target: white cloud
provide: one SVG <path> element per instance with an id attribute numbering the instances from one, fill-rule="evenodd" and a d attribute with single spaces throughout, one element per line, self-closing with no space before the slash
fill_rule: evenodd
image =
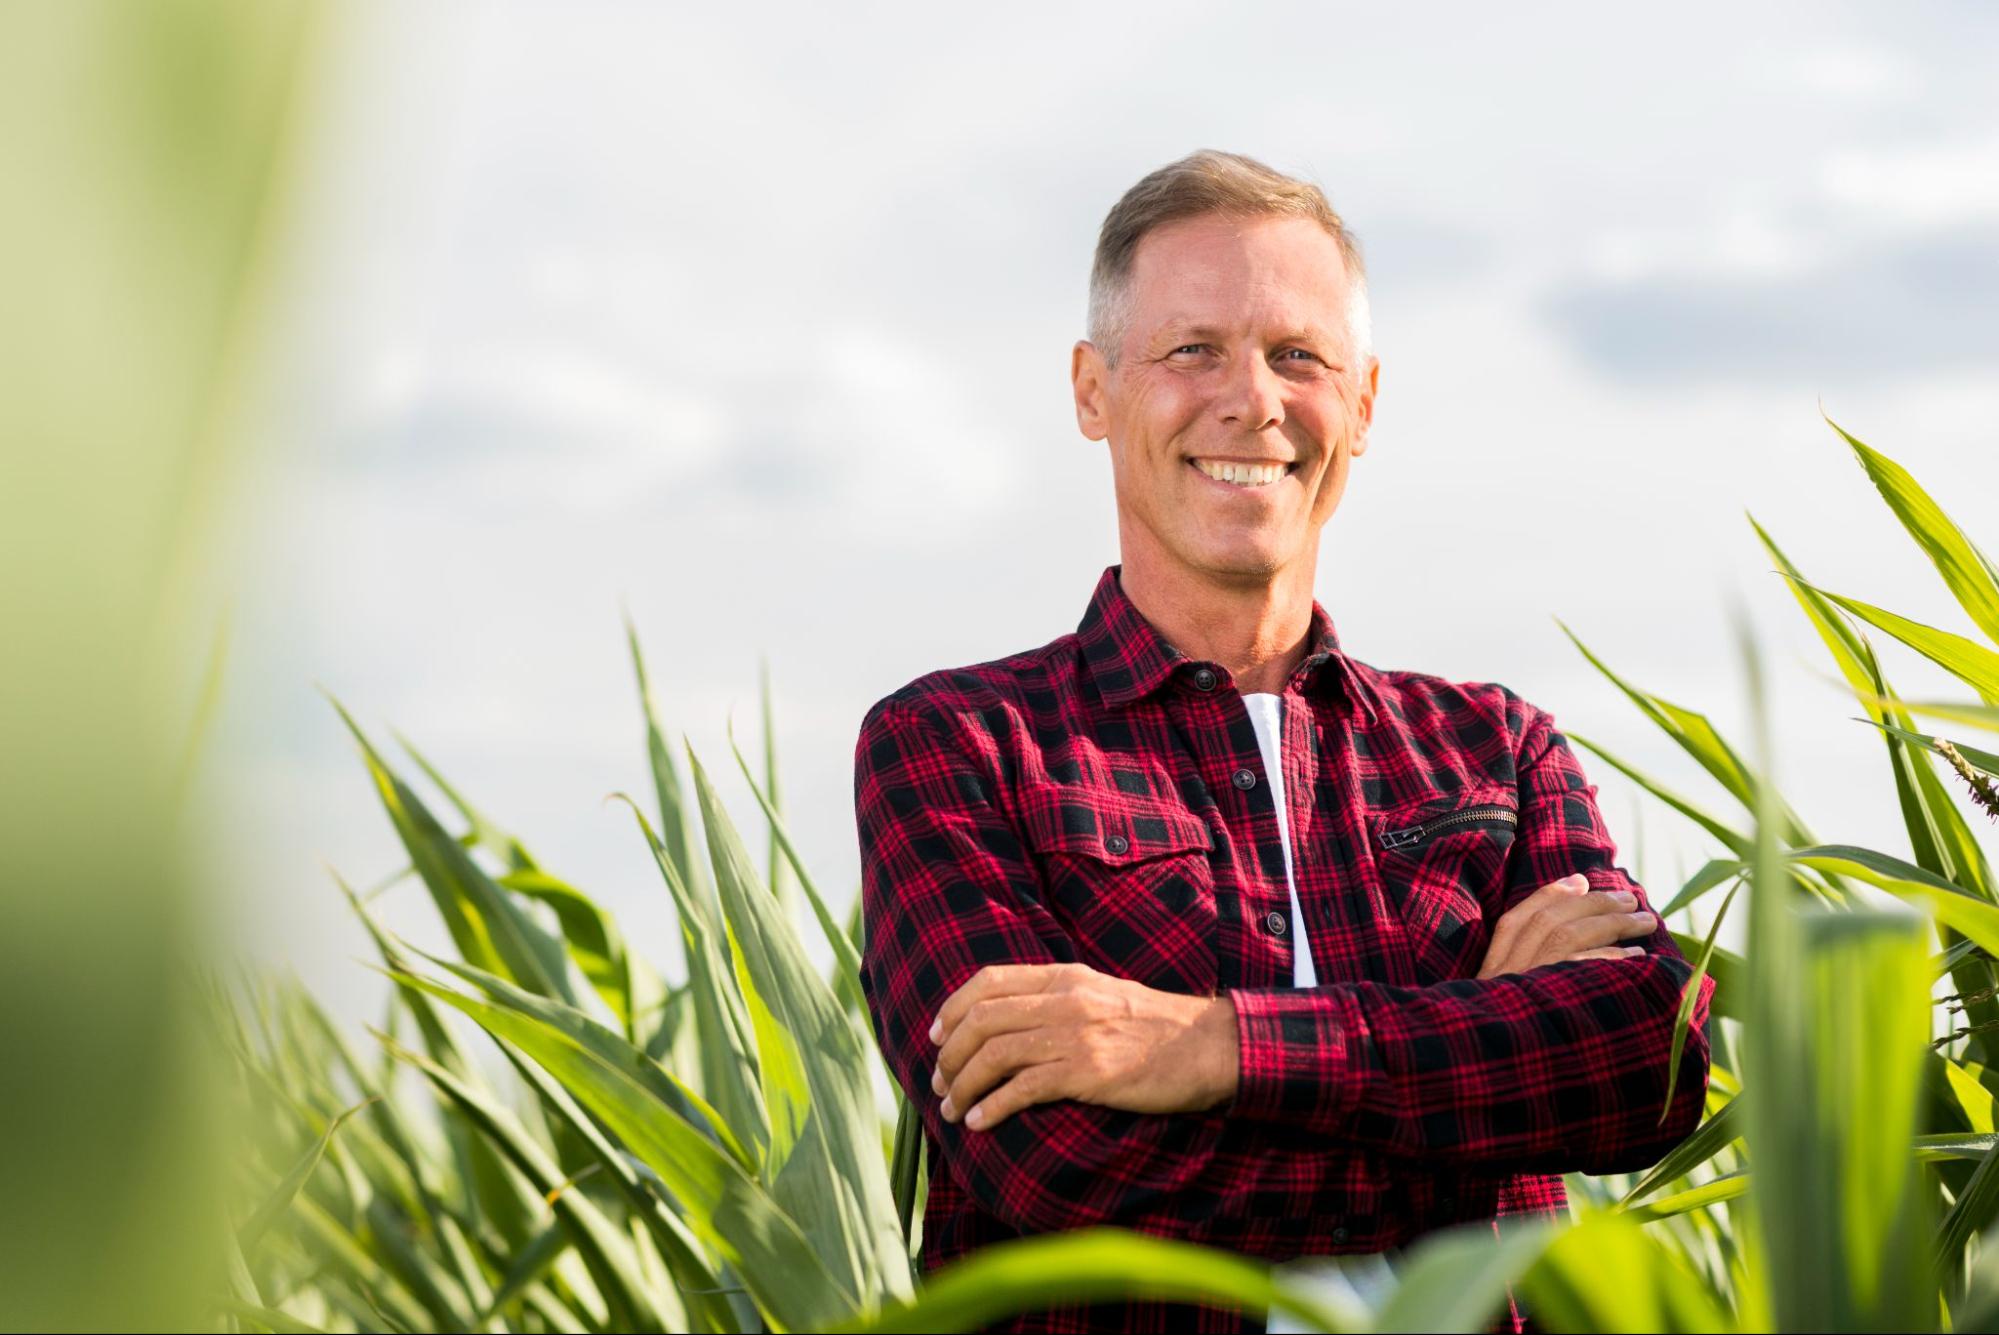
<path id="1" fill-rule="evenodd" d="M 1874 102 L 1904 99 L 1916 93 L 1922 84 L 1915 70 L 1905 58 L 1879 49 L 1851 47 L 1821 49 L 1803 53 L 1777 63 L 1780 81 L 1800 89 L 1837 98 Z"/>
<path id="2" fill-rule="evenodd" d="M 1889 224 L 1928 229 L 1999 219 L 1999 133 L 1985 138 L 1837 152 L 1826 159 L 1819 175 L 1825 198 Z"/>

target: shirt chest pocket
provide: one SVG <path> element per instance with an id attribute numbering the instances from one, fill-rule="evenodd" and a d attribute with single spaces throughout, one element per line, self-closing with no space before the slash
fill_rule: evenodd
<path id="1" fill-rule="evenodd" d="M 1019 795 L 1023 834 L 1040 872 L 1051 912 L 1071 934 L 1081 960 L 1094 968 L 1164 990 L 1195 994 L 1211 993 L 1217 981 L 1215 888 L 1211 861 L 1213 834 L 1201 817 L 1167 802 L 1078 786 L 1026 789 Z"/>
<path id="2" fill-rule="evenodd" d="M 1489 940 L 1490 920 L 1497 915 L 1502 898 L 1505 868 L 1517 829 L 1518 795 L 1511 786 L 1487 785 L 1374 812 L 1370 819 L 1371 846 L 1389 907 L 1398 917 L 1421 983 L 1475 976 Z"/>

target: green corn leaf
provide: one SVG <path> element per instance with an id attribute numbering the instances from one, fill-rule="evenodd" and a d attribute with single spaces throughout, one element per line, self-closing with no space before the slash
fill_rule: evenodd
<path id="1" fill-rule="evenodd" d="M 1520 1282 L 1529 1308 L 1546 1329 L 1573 1331 L 1611 1330 L 1701 1332 L 1735 1330 L 1727 1305 L 1716 1295 L 1710 1283 L 1657 1235 L 1646 1231 L 1630 1217 L 1592 1211 L 1552 1239 Z"/>
<path id="2" fill-rule="evenodd" d="M 1783 1263 L 1773 1274 L 1779 1325 L 1785 1328 L 1921 1328 L 1935 1293 L 1929 1286 L 1932 1202 L 1907 1148 L 1914 1138 L 1924 1052 L 1929 1031 L 1928 968 L 1920 919 L 1911 914 L 1864 911 L 1799 913 L 1799 965 L 1776 1006 L 1789 1011 L 1788 1025 L 1759 1034 L 1753 1052 L 1765 1053 L 1765 1064 L 1750 1072 L 1751 1148 L 1757 1175 L 1756 1195 L 1765 1244 Z M 1756 1099 L 1758 1089 L 1785 1090 L 1787 1096 Z M 1790 1051 L 1772 1050 L 1792 1036 Z M 1964 903 L 1992 907 L 1951 892 Z"/>
<path id="3" fill-rule="evenodd" d="M 1936 1245 L 1937 1280 L 1950 1284 L 1963 1262 L 1966 1247 L 1973 1237 L 1985 1231 L 1999 1214 L 1999 1157 L 1988 1153 L 1979 1163 L 1968 1183 L 1955 1201 L 1940 1230 Z"/>
<path id="4" fill-rule="evenodd" d="M 860 1308 L 859 1297 L 827 1270 L 802 1232 L 742 1165 L 659 1098 L 643 1073 L 610 1062 L 535 1017 L 453 991 L 427 979 L 405 974 L 403 980 L 466 1014 L 496 1038 L 515 1047 L 546 1070 L 616 1138 L 661 1178 L 682 1204 L 688 1224 L 717 1254 L 737 1268 L 761 1308 L 788 1329 L 819 1329 Z"/>
<path id="5" fill-rule="evenodd" d="M 296 1199 L 291 1216 L 298 1224 L 316 1264 L 345 1280 L 372 1308 L 381 1322 L 394 1328 L 409 1331 L 463 1327 L 469 1323 L 469 1314 L 434 1313 L 426 1310 L 399 1275 L 364 1248 L 353 1234 L 306 1194 Z"/>
<path id="6" fill-rule="evenodd" d="M 407 1228 L 384 1197 L 370 1198 L 355 1227 L 356 1236 L 370 1255 L 386 1270 L 395 1275 L 426 1308 L 434 1325 L 451 1330 L 469 1329 L 473 1321 L 474 1297 L 452 1272 L 445 1258 L 432 1255 Z"/>
<path id="7" fill-rule="evenodd" d="M 702 1096 L 719 1110 L 725 1123 L 749 1148 L 760 1165 L 768 1153 L 771 1139 L 770 1115 L 765 1106 L 756 1042 L 749 1013 L 732 964 L 725 959 L 725 928 L 703 910 L 638 806 L 622 794 L 613 794 L 630 808 L 676 907 L 684 949 Z"/>
<path id="8" fill-rule="evenodd" d="M 639 1018 L 658 1008 L 664 998 L 664 986 L 644 959 L 630 952 L 612 916 L 580 890 L 540 869 L 515 871 L 499 878 L 500 885 L 548 905 L 555 912 L 562 927 L 564 948 L 633 1042 L 640 1041 Z"/>
<path id="9" fill-rule="evenodd" d="M 507 977 L 538 993 L 574 1002 L 561 945 L 532 920 L 471 858 L 454 837 L 448 835 L 407 785 L 391 771 L 348 712 L 328 696 L 360 747 L 380 798 L 462 956 L 470 963 Z"/>
<path id="10" fill-rule="evenodd" d="M 728 731 L 728 740 L 737 763 L 769 822 L 773 839 L 793 870 L 832 949 L 838 972 L 844 982 L 850 980 L 857 989 L 861 957 L 856 946 L 835 920 L 792 840 L 778 808 L 757 786 L 748 764 L 737 744 L 731 727 Z"/>
<path id="11" fill-rule="evenodd" d="M 759 657 L 759 689 L 764 760 L 764 782 L 760 787 L 752 778 L 751 787 L 767 813 L 773 813 L 767 857 L 767 885 L 783 909 L 786 920 L 791 921 L 793 914 L 792 894 L 787 870 L 795 861 L 787 862 L 788 850 L 781 847 L 775 814 L 783 811 L 778 767 L 773 693 L 768 658 Z M 729 722 L 730 743 L 734 747 L 733 718 Z"/>
<path id="12" fill-rule="evenodd" d="M 1623 1212 L 1638 1222 L 1645 1223 L 1689 1213 L 1744 1196 L 1750 1189 L 1752 1181 L 1747 1169 L 1718 1176 L 1695 1186 L 1635 1206 Z"/>
<path id="13" fill-rule="evenodd" d="M 1755 809 L 1755 777 L 1733 747 L 1703 715 L 1653 695 L 1629 683 L 1589 650 L 1564 623 L 1556 622 L 1590 664 L 1622 691 L 1635 705 L 1746 808 Z M 1785 843 L 1810 843 L 1815 841 L 1780 797 L 1779 810 Z M 1742 857 L 1746 853 L 1731 846 Z"/>
<path id="14" fill-rule="evenodd" d="M 1364 1313 L 1338 1311 L 1311 1294 L 1302 1283 L 1278 1281 L 1268 1267 L 1231 1253 L 1111 1227 L 1093 1227 L 996 1243 L 929 1273 L 921 1294 L 913 1302 L 889 1308 L 873 1319 L 849 1321 L 829 1328 L 836 1332 L 936 1332 L 973 1330 L 1057 1302 L 1150 1299 L 1234 1307 L 1261 1317 L 1266 1310 L 1277 1310 L 1319 1331 L 1357 1330 Z"/>
<path id="15" fill-rule="evenodd" d="M 482 1314 L 481 1326 L 498 1319 L 506 1309 L 520 1301 L 528 1288 L 540 1282 L 561 1255 L 574 1244 L 569 1226 L 559 1217 L 538 1233 L 512 1256 L 509 1267 Z"/>
<path id="16" fill-rule="evenodd" d="M 690 1125 L 702 1131 L 746 1171 L 755 1172 L 755 1161 L 720 1113 L 679 1078 L 649 1058 L 626 1039 L 575 1008 L 534 995 L 493 974 L 443 958 L 425 955 L 431 962 L 478 988 L 488 1000 L 529 1017 L 561 1035 L 565 1040 L 645 1087 L 649 1095 Z"/>
<path id="17" fill-rule="evenodd" d="M 217 1307 L 224 1313 L 281 1335 L 323 1335 L 323 1329 L 309 1324 L 278 1310 L 228 1297 L 216 1299 Z"/>
<path id="18" fill-rule="evenodd" d="M 1949 1089 L 1970 1128 L 1976 1133 L 1989 1134 L 1994 1131 L 1994 1095 L 1982 1082 L 1977 1075 L 1963 1064 L 1947 1057 L 1939 1056 Z"/>
<path id="19" fill-rule="evenodd" d="M 758 1025 L 759 1043 L 774 1039 L 783 1065 L 773 1066 L 771 1049 L 759 1049 L 768 1077 L 774 1070 L 793 1083 L 770 1101 L 775 1159 L 781 1106 L 808 1116 L 796 1130 L 796 1144 L 777 1172 L 776 1189 L 836 1274 L 852 1275 L 856 1288 L 870 1297 L 906 1298 L 909 1291 L 907 1255 L 878 1138 L 874 1093 L 868 1081 L 870 1054 L 772 897 L 757 881 L 755 869 L 703 767 L 690 749 L 688 756 L 723 908 L 743 972 L 746 993 L 767 1009 L 769 1024 Z M 767 1077 L 767 1092 L 779 1088 Z"/>
<path id="20" fill-rule="evenodd" d="M 421 991 L 397 983 L 398 993 L 405 1009 L 415 1021 L 430 1057 L 461 1078 L 472 1078 L 474 1070 L 429 1000 Z M 335 872 L 332 877 L 368 933 L 390 977 L 410 970 L 410 963 L 391 934 L 381 925 L 357 893 Z"/>
<path id="21" fill-rule="evenodd" d="M 289 1208 L 297 1194 L 316 1169 L 338 1130 L 354 1115 L 377 1100 L 371 1097 L 344 1110 L 332 1119 L 307 1153 L 284 1177 L 266 1200 L 238 1231 L 237 1242 L 244 1254 L 253 1253 L 271 1223 Z"/>
<path id="22" fill-rule="evenodd" d="M 1917 1137 L 1915 1141 L 1916 1156 L 1919 1162 L 1932 1162 L 1946 1160 L 1978 1160 L 1987 1157 L 1995 1148 L 1999 1148 L 1999 1134 L 1984 1132 L 1928 1134 Z"/>
<path id="23" fill-rule="evenodd" d="M 1711 890 L 1733 878 L 1739 878 L 1746 869 L 1746 864 L 1738 860 L 1724 859 L 1713 859 L 1703 865 L 1682 887 L 1665 907 L 1659 910 L 1660 917 L 1668 917 L 1683 910 L 1704 896 Z"/>
<path id="24" fill-rule="evenodd" d="M 1999 906 L 1977 898 L 1923 868 L 1890 855 L 1848 845 L 1830 845 L 1792 851 L 1790 858 L 1799 864 L 1862 880 L 1930 911 L 1940 921 L 1971 940 L 1989 954 L 1999 954 Z"/>
<path id="25" fill-rule="evenodd" d="M 732 1332 L 742 1326 L 722 1290 L 724 1285 L 706 1255 L 701 1242 L 650 1183 L 664 1184 L 611 1142 L 559 1082 L 512 1047 L 503 1045 L 502 1051 L 527 1085 L 540 1097 L 546 1107 L 588 1147 L 595 1164 L 625 1195 L 632 1216 L 644 1227 L 688 1309 L 701 1329 Z"/>
<path id="26" fill-rule="evenodd" d="M 1999 653 L 1965 637 L 1911 620 L 1858 600 L 1807 586 L 1850 613 L 1887 633 L 1950 672 L 1971 687 L 1987 705 L 1999 706 Z"/>
<path id="27" fill-rule="evenodd" d="M 1896 764 L 1896 776 L 1915 859 L 1920 866 L 1988 903 L 1995 901 L 1995 885 L 1990 865 L 1975 835 L 1923 750 L 1935 751 L 1934 739 L 1911 731 L 1912 718 L 1897 702 L 1869 651 L 1866 662 L 1880 704 L 1870 706 L 1870 723 L 1883 730 L 1884 740 Z M 1958 993 L 1974 998 L 1967 1007 L 1975 1051 L 1988 1057 L 1999 1048 L 1999 999 L 1990 994 L 1998 977 L 1989 958 L 1971 958 L 1957 965 L 1952 972 Z M 1954 929 L 1946 928 L 1945 943 Z"/>
<path id="28" fill-rule="evenodd" d="M 1475 1332 L 1489 1329 L 1496 1316 L 1504 1316 L 1509 1286 L 1537 1262 L 1558 1233 L 1557 1229 L 1539 1225 L 1507 1229 L 1497 1237 L 1490 1223 L 1478 1223 L 1449 1228 L 1425 1238 L 1411 1249 L 1397 1269 L 1397 1286 L 1374 1316 L 1373 1329 L 1380 1332 Z"/>
<path id="29" fill-rule="evenodd" d="M 666 1329 L 665 1321 L 638 1267 L 628 1239 L 583 1193 L 563 1189 L 564 1175 L 549 1154 L 507 1109 L 433 1062 L 379 1034 L 378 1039 L 399 1059 L 423 1074 L 446 1101 L 468 1119 L 545 1198 L 582 1259 L 601 1295 L 610 1303 L 613 1322 L 627 1329 Z"/>
<path id="30" fill-rule="evenodd" d="M 1668 1072 L 1668 1085 L 1659 1120 L 1662 1124 L 1671 1110 L 1674 1092 L 1694 1009 L 1698 1001 L 1702 982 L 1707 976 L 1717 948 L 1717 937 L 1741 883 L 1738 877 L 1715 916 L 1697 959 L 1693 971 L 1683 988 L 1675 1019 L 1670 1048 Z"/>
<path id="31" fill-rule="evenodd" d="M 1895 701 L 1871 647 L 1831 602 L 1804 582 L 1799 572 L 1764 530 L 1751 519 L 1751 524 L 1830 653 L 1848 685 L 1875 721 L 1908 722 L 1906 715 Z M 1890 737 L 1886 745 L 1905 824 L 1917 862 L 1953 880 L 1944 846 L 1958 843 L 1961 832 L 1948 828 L 1957 814 L 1950 806 L 1939 812 L 1930 800 L 1938 792 L 1934 774 L 1923 774 L 1924 767 Z M 1966 887 L 1982 890 L 1982 884 Z"/>
<path id="32" fill-rule="evenodd" d="M 1740 1020 L 1746 1017 L 1745 1001 L 1747 990 L 1748 966 L 1741 956 L 1717 945 L 1709 955 L 1708 974 L 1716 980 L 1710 1010 L 1711 1015 Z M 1690 960 L 1700 957 L 1707 949 L 1707 940 L 1676 932 L 1670 933 L 1684 957 Z"/>
<path id="33" fill-rule="evenodd" d="M 1692 1133 L 1639 1179 L 1619 1202 L 1619 1208 L 1628 1208 L 1663 1186 L 1686 1176 L 1738 1141 L 1743 1133 L 1742 1107 L 1738 1098 L 1730 1102 L 1712 1114 Z"/>
<path id="34" fill-rule="evenodd" d="M 701 926 L 707 930 L 718 930 L 719 912 L 705 859 L 699 856 L 692 807 L 683 795 L 680 778 L 662 728 L 635 627 L 627 613 L 625 620 L 627 640 L 645 721 L 650 772 L 654 785 L 660 824 L 659 842 L 683 885 L 687 887 Z"/>
<path id="35" fill-rule="evenodd" d="M 472 847 L 481 847 L 499 859 L 512 870 L 528 870 L 539 866 L 516 836 L 501 829 L 467 801 L 456 787 L 404 735 L 393 733 L 398 743 L 471 828 L 468 832 Z"/>
<path id="36" fill-rule="evenodd" d="M 1956 723 L 1965 726 L 1999 733 L 1999 707 L 1937 701 L 1919 702 L 1905 702 L 1905 707 L 1912 713 Z"/>
<path id="37" fill-rule="evenodd" d="M 914 1106 L 902 1095 L 898 1085 L 896 1093 L 897 1113 L 890 1163 L 890 1173 L 897 1218 L 907 1246 L 914 1244 L 914 1226 L 918 1204 L 916 1189 L 921 1157 L 926 1148 L 921 1122 Z"/>
<path id="38" fill-rule="evenodd" d="M 1868 446 L 1827 417 L 1827 422 L 1849 445 L 1869 477 L 1906 530 L 1930 558 L 1961 607 L 1995 644 L 1999 644 L 1999 583 L 1990 564 L 1945 512 L 1904 467 Z"/>
<path id="39" fill-rule="evenodd" d="M 1975 768 L 1999 776 L 1999 753 L 1989 752 L 1960 743 L 1953 743 L 1956 750 Z M 1891 724 L 1876 724 L 1880 727 L 1905 741 L 1919 745 L 1935 753 L 1939 737 Z"/>

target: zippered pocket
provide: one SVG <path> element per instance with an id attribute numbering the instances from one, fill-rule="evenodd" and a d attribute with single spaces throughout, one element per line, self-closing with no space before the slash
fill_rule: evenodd
<path id="1" fill-rule="evenodd" d="M 1375 864 L 1384 897 L 1383 909 L 1393 918 L 1409 954 L 1415 982 L 1422 984 L 1475 975 L 1489 937 L 1490 922 L 1498 910 L 1508 862 L 1519 824 L 1517 795 L 1498 784 L 1484 784 L 1452 794 L 1439 794 L 1374 816 Z"/>
<path id="2" fill-rule="evenodd" d="M 1459 827 L 1494 825 L 1517 826 L 1517 812 L 1514 808 L 1500 805 L 1482 805 L 1459 809 L 1410 827 L 1383 831 L 1380 836 L 1381 847 L 1388 850 L 1400 850 L 1416 847 L 1438 833 Z"/>

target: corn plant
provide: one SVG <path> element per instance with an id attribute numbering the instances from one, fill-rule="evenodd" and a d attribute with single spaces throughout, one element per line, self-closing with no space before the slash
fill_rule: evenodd
<path id="1" fill-rule="evenodd" d="M 409 866 L 366 892 L 340 885 L 378 952 L 389 1005 L 365 1052 L 295 983 L 256 976 L 212 991 L 214 1026 L 235 1062 L 235 1095 L 257 1134 L 244 1160 L 221 1316 L 258 1329 L 535 1330 L 963 1329 L 1053 1301 L 1145 1296 L 1236 1305 L 1309 1330 L 1481 1329 L 1513 1289 L 1551 1330 L 1973 1329 L 1999 1315 L 1999 1262 L 1978 1242 L 1999 1210 L 1994 1094 L 1999 1094 L 1999 906 L 1987 857 L 1950 784 L 1998 817 L 1999 755 L 1919 730 L 1916 717 L 1999 731 L 1999 650 L 1809 584 L 1760 527 L 1755 529 L 1885 749 L 1911 846 L 1905 855 L 1821 841 L 1773 785 L 1767 739 L 1742 750 L 1700 713 L 1648 693 L 1581 651 L 1714 780 L 1729 808 L 1683 796 L 1585 737 L 1575 739 L 1714 841 L 1714 854 L 1665 904 L 1669 919 L 1715 903 L 1705 933 L 1680 936 L 1695 975 L 1716 977 L 1708 1119 L 1649 1173 L 1571 1183 L 1581 1216 L 1568 1226 L 1454 1228 L 1413 1247 L 1386 1302 L 1369 1308 L 1310 1272 L 1108 1228 L 1017 1241 L 918 1276 L 923 1158 L 917 1125 L 900 1099 L 886 1118 L 873 1092 L 882 1070 L 860 995 L 858 914 L 834 915 L 783 823 L 765 675 L 763 773 L 729 740 L 769 836 L 755 859 L 696 755 L 662 726 L 635 634 L 627 627 L 652 777 L 651 808 L 627 797 L 635 854 L 650 860 L 675 908 L 686 966 L 670 981 L 631 948 L 608 912 L 484 815 L 406 742 L 402 748 L 443 799 L 449 827 L 342 709 Z M 1984 638 L 1999 647 L 1999 581 L 1992 566 L 1903 469 L 1841 432 L 1896 516 L 1926 551 Z M 1970 686 L 1979 703 L 1906 703 L 1888 684 L 1869 629 L 1911 646 Z M 412 879 L 426 888 L 456 957 L 427 954 L 386 929 L 371 902 Z M 832 955 L 828 974 L 813 966 L 786 902 L 800 895 Z M 1724 950 L 1717 934 L 1738 899 L 1748 907 L 1746 951 Z M 1745 632 L 1752 691 L 1763 685 Z"/>

